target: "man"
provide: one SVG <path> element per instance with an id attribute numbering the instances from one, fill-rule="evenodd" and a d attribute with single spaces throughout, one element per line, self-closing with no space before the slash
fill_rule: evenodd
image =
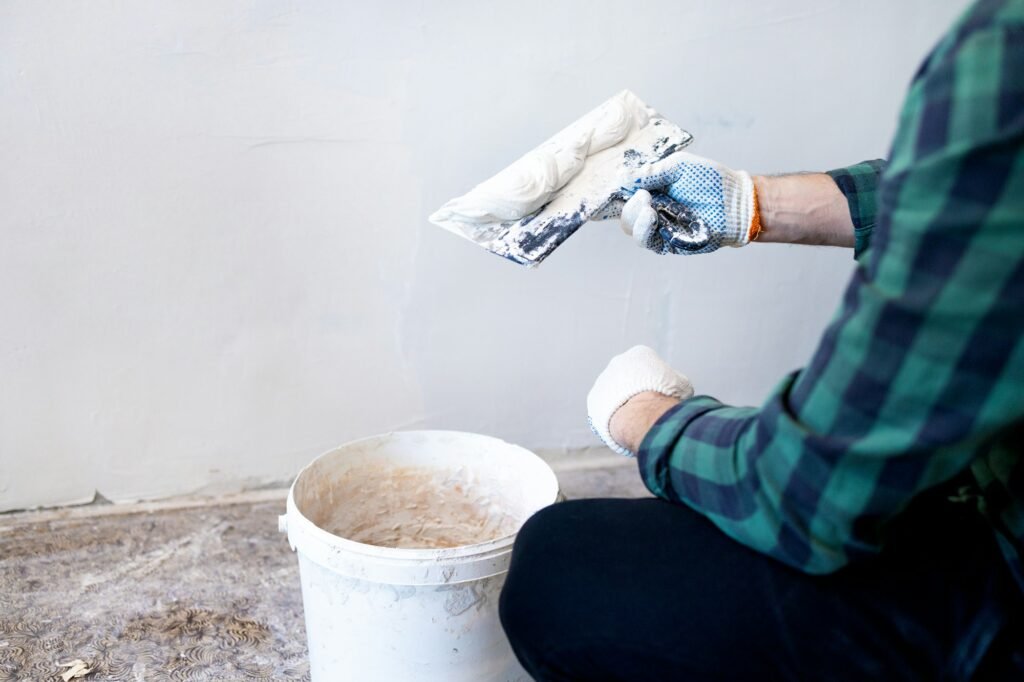
<path id="1" fill-rule="evenodd" d="M 539 680 L 847 680 L 1024 679 L 1024 318 L 1024 0 L 981 0 L 953 27 L 921 67 L 910 88 L 888 162 L 868 162 L 825 174 L 756 178 L 689 154 L 677 154 L 642 170 L 630 181 L 636 191 L 621 213 L 624 226 L 641 244 L 662 253 L 701 253 L 754 240 L 853 246 L 859 266 L 808 367 L 785 378 L 760 408 L 734 408 L 702 395 L 651 350 L 639 346 L 613 359 L 587 396 L 591 425 L 612 449 L 637 456 L 641 476 L 657 500 L 575 500 L 540 511 L 520 531 L 501 604 L 502 621 L 520 661 Z M 666 194 L 690 212 L 688 224 L 671 223 L 651 203 L 651 191 Z"/>

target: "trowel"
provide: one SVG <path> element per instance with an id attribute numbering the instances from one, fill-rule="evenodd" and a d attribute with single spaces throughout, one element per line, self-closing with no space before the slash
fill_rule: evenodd
<path id="1" fill-rule="evenodd" d="M 686 147 L 693 139 L 691 134 L 666 119 L 628 90 L 618 93 L 486 181 L 461 196 L 451 200 L 429 217 L 430 221 L 509 260 L 528 267 L 536 267 L 586 222 L 617 216 L 630 191 L 621 186 L 630 169 L 657 161 Z M 655 195 L 654 209 L 668 220 L 677 220 L 687 209 L 662 195 Z"/>

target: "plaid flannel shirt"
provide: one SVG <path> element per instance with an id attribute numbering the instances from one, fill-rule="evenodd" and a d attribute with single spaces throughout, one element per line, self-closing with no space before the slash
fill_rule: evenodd
<path id="1" fill-rule="evenodd" d="M 694 507 L 737 541 L 804 571 L 823 574 L 876 551 L 884 541 L 885 525 L 920 492 L 971 470 L 977 483 L 973 497 L 996 531 L 1004 553 L 1023 588 L 1021 553 L 1024 541 L 1024 0 L 983 0 L 974 4 L 928 57 L 909 88 L 888 162 L 870 161 L 830 173 L 848 201 L 855 228 L 857 266 L 843 298 L 808 367 L 785 378 L 761 407 L 732 407 L 701 395 L 670 409 L 647 434 L 638 454 L 640 472 L 653 494 Z"/>

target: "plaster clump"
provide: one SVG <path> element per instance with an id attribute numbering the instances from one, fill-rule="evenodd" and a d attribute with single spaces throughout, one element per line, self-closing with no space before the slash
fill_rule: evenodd
<path id="1" fill-rule="evenodd" d="M 634 130 L 646 125 L 650 116 L 648 108 L 631 92 L 623 91 L 492 177 L 476 186 L 466 194 L 448 202 L 430 217 L 434 221 L 453 220 L 468 224 L 483 224 L 519 220 L 528 216 L 547 204 L 555 194 L 582 170 L 588 158 L 621 142 Z"/>

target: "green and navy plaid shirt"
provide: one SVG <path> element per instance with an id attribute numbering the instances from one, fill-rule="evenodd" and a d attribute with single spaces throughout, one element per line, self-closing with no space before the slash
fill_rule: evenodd
<path id="1" fill-rule="evenodd" d="M 1024 0 L 983 0 L 975 4 L 933 51 L 911 83 L 888 162 L 867 162 L 830 173 L 848 200 L 855 228 L 858 265 L 843 298 L 808 367 L 785 378 L 761 407 L 730 407 L 704 395 L 685 401 L 665 414 L 646 436 L 638 454 L 641 474 L 653 494 L 694 507 L 737 541 L 809 573 L 826 573 L 879 549 L 887 521 L 902 511 L 916 494 L 971 470 L 977 483 L 975 500 L 994 526 L 1008 561 L 1024 588 L 1020 549 L 1024 543 Z"/>

